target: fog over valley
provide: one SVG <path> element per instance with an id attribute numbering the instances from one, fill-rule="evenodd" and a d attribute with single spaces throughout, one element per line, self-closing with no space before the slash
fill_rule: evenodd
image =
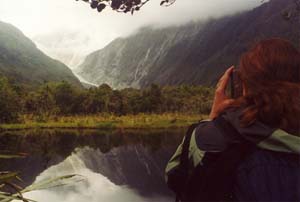
<path id="1" fill-rule="evenodd" d="M 90 7 L 82 2 L 73 0 L 23 0 L 19 1 L 1 0 L 0 5 L 0 20 L 12 24 L 20 29 L 22 32 L 36 43 L 38 47 L 48 55 L 65 63 L 71 68 L 75 68 L 82 63 L 86 55 L 105 46 L 117 37 L 127 36 L 135 32 L 141 27 L 149 25 L 154 25 L 157 27 L 164 27 L 174 25 L 181 25 L 191 21 L 204 20 L 210 18 L 215 18 L 253 8 L 261 4 L 261 0 L 211 0 L 207 1 L 201 0 L 177 0 L 177 2 L 168 8 L 159 6 L 161 0 L 153 0 L 143 7 L 141 12 L 137 12 L 133 15 L 114 12 L 107 8 L 103 13 L 99 13 L 90 9 Z"/>

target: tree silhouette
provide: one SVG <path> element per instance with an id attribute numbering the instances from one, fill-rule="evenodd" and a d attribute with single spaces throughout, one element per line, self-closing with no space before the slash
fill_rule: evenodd
<path id="1" fill-rule="evenodd" d="M 139 11 L 144 5 L 150 1 L 151 0 L 80 0 L 87 3 L 90 4 L 90 5 L 92 9 L 96 9 L 98 12 L 102 12 L 105 8 L 110 7 L 116 12 L 129 13 L 129 11 L 132 15 L 135 11 Z M 300 0 L 294 0 L 295 6 L 295 7 L 282 13 L 283 18 L 286 20 L 291 21 L 295 20 L 300 23 Z M 161 6 L 169 6 L 176 2 L 176 0 L 162 0 L 160 3 Z M 261 0 L 262 3 L 266 1 L 267 0 Z"/>
<path id="2" fill-rule="evenodd" d="M 87 3 L 89 3 L 92 9 L 97 9 L 99 13 L 100 12 L 101 12 L 107 7 L 111 7 L 114 11 L 126 13 L 130 12 L 132 14 L 136 11 L 140 10 L 144 5 L 150 1 L 151 0 L 80 0 Z M 177 0 L 162 0 L 160 4 L 162 6 L 169 6 L 173 4 Z M 80 1 L 79 0 L 75 0 L 78 1 Z"/>

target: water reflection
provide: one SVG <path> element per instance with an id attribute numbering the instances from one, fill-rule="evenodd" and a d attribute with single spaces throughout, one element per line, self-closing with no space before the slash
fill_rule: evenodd
<path id="1" fill-rule="evenodd" d="M 10 160 L 1 161 L 1 170 L 16 170 L 21 171 L 25 186 L 30 184 L 34 181 L 47 177 L 74 173 L 84 175 L 88 181 L 83 183 L 79 183 L 71 187 L 30 193 L 28 196 L 39 201 L 65 201 L 69 202 L 86 201 L 128 201 L 132 202 L 137 201 L 168 201 L 171 195 L 164 182 L 164 176 L 163 171 L 166 163 L 182 138 L 183 130 L 163 130 L 149 131 L 135 130 L 129 131 L 73 130 L 39 130 L 35 131 L 24 131 L 5 133 L 0 134 L 0 149 L 18 152 L 26 152 L 31 155 L 26 159 Z"/>
<path id="2" fill-rule="evenodd" d="M 171 198 L 158 193 L 146 196 L 139 193 L 134 189 L 127 185 L 118 185 L 112 181 L 101 172 L 96 172 L 89 168 L 91 165 L 94 169 L 107 170 L 110 177 L 116 176 L 122 184 L 126 184 L 127 179 L 131 177 L 126 176 L 123 164 L 117 160 L 114 162 L 109 162 L 104 154 L 97 150 L 89 148 L 85 148 L 81 149 L 78 149 L 70 156 L 65 160 L 57 165 L 51 167 L 38 176 L 36 180 L 38 181 L 49 178 L 69 174 L 78 174 L 85 177 L 84 181 L 68 186 L 55 189 L 32 192 L 25 197 L 39 201 L 50 202 L 56 201 L 75 202 L 80 202 L 87 201 L 91 202 L 106 201 L 113 202 L 126 201 L 130 202 L 171 201 Z M 149 184 L 149 182 L 145 182 L 146 178 L 140 178 L 141 184 L 144 183 Z M 118 153 L 112 152 L 112 156 L 117 157 Z M 115 166 L 115 172 L 109 169 Z M 145 165 L 150 172 L 150 168 L 146 163 Z M 143 173 L 143 170 L 139 170 L 138 173 Z M 136 178 L 141 177 L 137 173 Z M 133 170 L 137 170 L 133 165 Z M 86 164 L 88 161 L 90 165 Z"/>

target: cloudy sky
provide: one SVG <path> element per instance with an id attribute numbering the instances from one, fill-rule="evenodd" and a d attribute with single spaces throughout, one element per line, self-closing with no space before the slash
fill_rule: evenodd
<path id="1" fill-rule="evenodd" d="M 21 30 L 26 35 L 30 38 L 47 54 L 66 63 L 72 68 L 79 64 L 83 60 L 84 56 L 93 51 L 102 48 L 117 37 L 129 35 L 141 27 L 147 25 L 166 26 L 183 24 L 192 20 L 206 19 L 212 17 L 218 17 L 245 10 L 250 9 L 260 4 L 262 0 L 179 0 L 170 7 L 159 7 L 160 0 L 152 0 L 139 12 L 133 15 L 113 12 L 109 8 L 100 14 L 96 11 L 91 9 L 86 3 L 73 0 L 0 0 L 0 20 L 13 24 Z"/>

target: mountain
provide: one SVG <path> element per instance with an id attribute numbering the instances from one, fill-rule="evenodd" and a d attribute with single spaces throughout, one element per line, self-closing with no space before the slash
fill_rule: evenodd
<path id="1" fill-rule="evenodd" d="M 63 80 L 69 82 L 74 85 L 81 86 L 79 81 L 68 67 L 62 63 L 49 57 L 39 50 L 33 42 L 29 39 L 19 30 L 13 26 L 4 22 L 0 22 L 0 73 L 17 82 L 20 83 L 32 86 L 36 86 L 46 81 L 61 81 Z"/>
<path id="2" fill-rule="evenodd" d="M 99 84 L 106 83 L 116 88 L 133 87 L 145 87 L 153 83 L 164 85 L 191 84 L 201 84 L 210 85 L 214 84 L 225 69 L 233 64 L 238 64 L 238 59 L 242 53 L 249 49 L 253 43 L 259 40 L 274 37 L 279 37 L 287 39 L 298 45 L 300 38 L 300 33 L 299 24 L 284 20 L 282 16 L 283 11 L 294 8 L 294 0 L 272 0 L 252 10 L 245 12 L 217 19 L 211 19 L 205 22 L 193 22 L 183 26 L 156 29 L 149 27 L 143 28 L 133 35 L 125 38 L 119 38 L 113 41 L 104 48 L 89 55 L 76 71 L 81 77 L 90 82 Z"/>

